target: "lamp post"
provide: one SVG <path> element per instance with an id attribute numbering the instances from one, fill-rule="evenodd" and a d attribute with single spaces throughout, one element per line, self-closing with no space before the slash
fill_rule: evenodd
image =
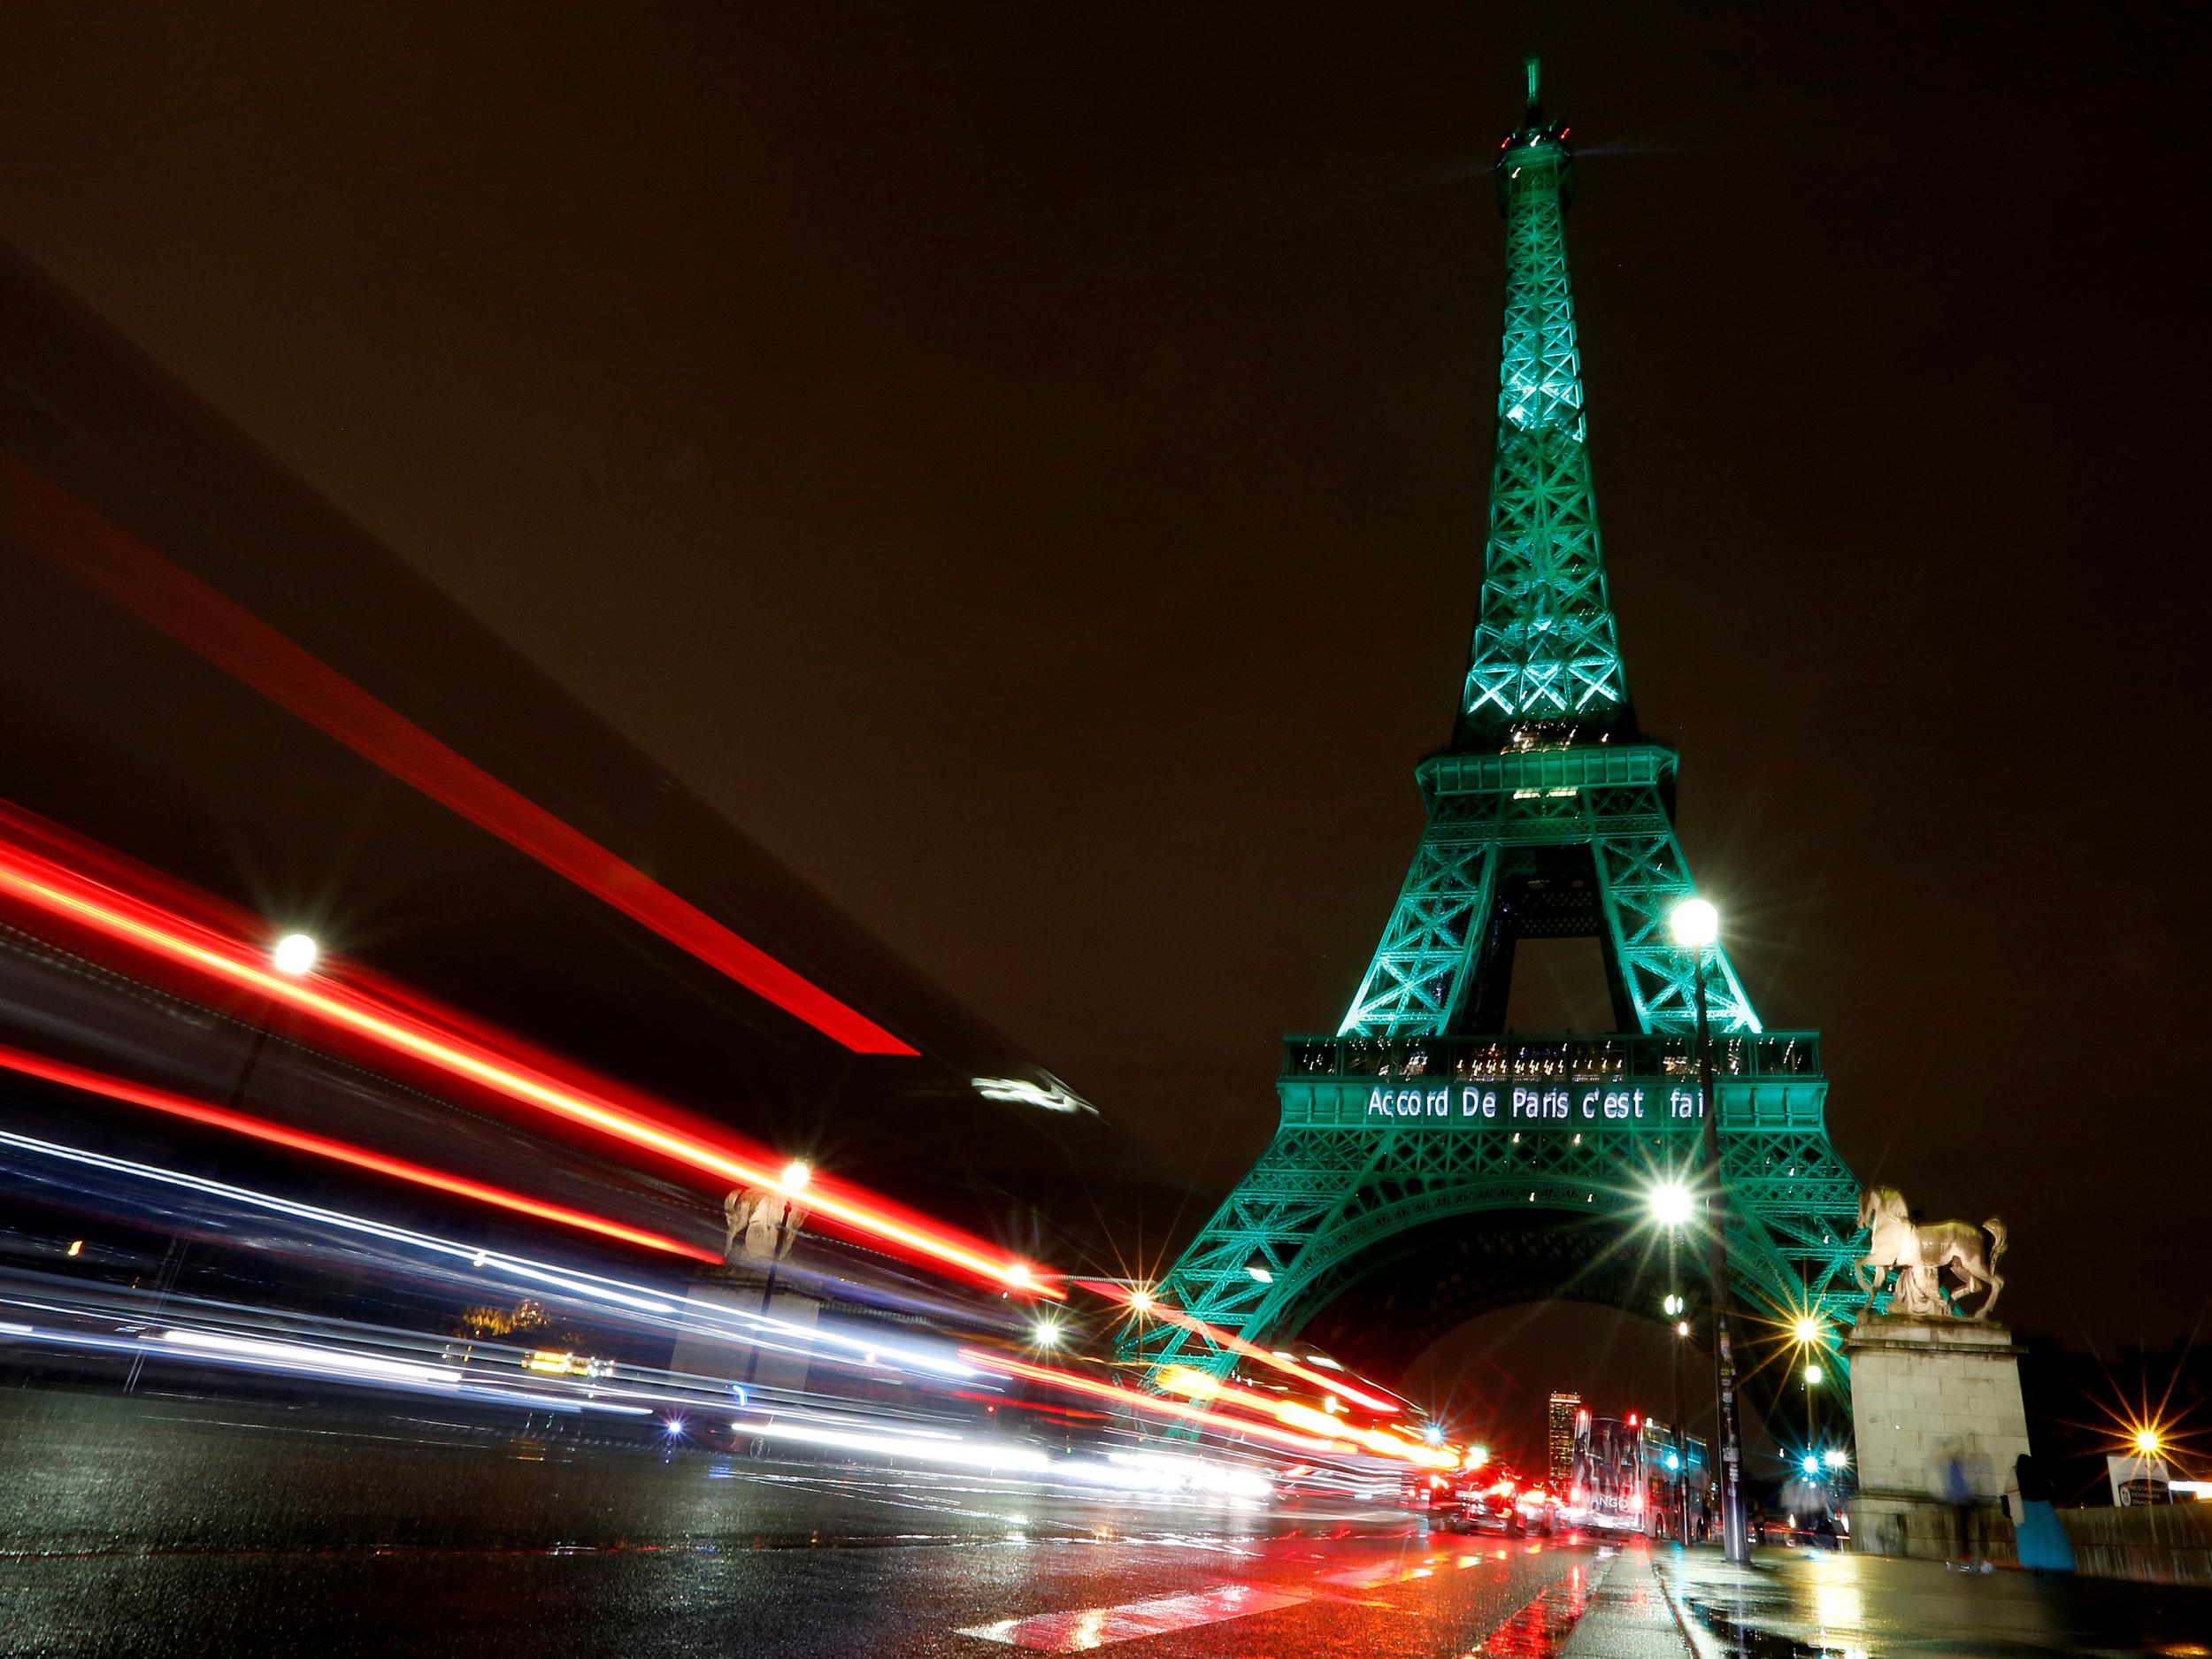
<path id="1" fill-rule="evenodd" d="M 787 1201 L 785 1213 L 778 1230 L 776 1247 L 768 1253 L 760 1310 L 763 1329 L 773 1316 L 772 1308 L 778 1264 L 799 1230 L 800 1221 L 795 1202 L 812 1180 L 811 1165 L 804 1160 L 795 1159 L 787 1164 L 773 1184 L 773 1190 Z M 757 1329 L 749 1351 L 741 1393 L 749 1409 L 750 1397 L 757 1375 L 761 1333 Z"/>
<path id="2" fill-rule="evenodd" d="M 1671 1293 L 1665 1301 L 1665 1310 L 1673 1321 L 1677 1339 L 1672 1348 L 1674 1487 L 1676 1522 L 1681 1542 L 1686 1545 L 1691 1541 L 1691 1526 L 1686 1504 L 1688 1463 L 1685 1437 L 1685 1406 L 1682 1350 L 1687 1327 L 1684 1314 L 1687 1304 L 1678 1292 Z M 1671 1230 L 1668 1243 L 1670 1283 L 1677 1283 L 1676 1238 Z"/>
<path id="3" fill-rule="evenodd" d="M 1806 1417 L 1808 1431 L 1808 1457 L 1817 1457 L 1817 1437 L 1815 1420 L 1813 1389 L 1822 1383 L 1824 1373 L 1818 1364 L 1808 1363 L 1802 1369 L 1805 1394 Z"/>
<path id="4" fill-rule="evenodd" d="M 1725 1557 L 1732 1563 L 1748 1564 L 1749 1546 L 1741 1486 L 1741 1448 L 1737 1411 L 1735 1365 L 1728 1310 L 1728 1271 L 1725 1244 L 1726 1198 L 1719 1146 L 1706 983 L 1709 955 L 1717 938 L 1718 913 L 1710 903 L 1693 896 L 1675 906 L 1669 922 L 1677 946 L 1694 953 L 1697 1057 L 1703 1165 L 1709 1187 L 1709 1268 L 1714 1317 L 1723 1532 Z"/>
<path id="5" fill-rule="evenodd" d="M 1817 1319 L 1809 1315 L 1801 1317 L 1794 1324 L 1793 1335 L 1801 1348 L 1801 1378 L 1804 1392 L 1808 1455 L 1817 1457 L 1817 1437 L 1812 1390 L 1823 1382 L 1824 1372 L 1816 1360 L 1822 1329 Z"/>
<path id="6" fill-rule="evenodd" d="M 317 942 L 308 934 L 295 933 L 278 940 L 269 951 L 272 966 L 288 977 L 299 978 L 312 972 L 320 955 Z M 242 1106 L 258 1059 L 271 1033 L 277 1004 L 268 1002 L 252 1038 L 227 1102 L 234 1113 Z M 173 1233 L 157 1281 L 156 1311 L 164 1307 L 189 1252 L 189 1243 L 183 1233 Z M 121 1392 L 133 1394 L 143 1369 L 143 1350 L 133 1355 Z M 219 1151 L 207 1166 L 211 1172 L 220 1166 Z M 198 1208 L 204 1214 L 204 1202 Z"/>
<path id="7" fill-rule="evenodd" d="M 1678 1525 L 1683 1544 L 1691 1542 L 1691 1531 L 1686 1500 L 1688 1466 L 1684 1435 L 1685 1409 L 1682 1370 L 1682 1345 L 1687 1335 L 1686 1301 L 1679 1293 L 1678 1248 L 1678 1230 L 1694 1210 L 1688 1193 L 1678 1181 L 1669 1180 L 1652 1190 L 1649 1199 L 1650 1213 L 1667 1233 L 1669 1293 L 1662 1304 L 1678 1338 L 1672 1348 L 1674 1487 Z"/>

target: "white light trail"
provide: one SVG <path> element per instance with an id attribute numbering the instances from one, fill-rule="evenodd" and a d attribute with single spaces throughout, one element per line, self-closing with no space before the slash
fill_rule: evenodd
<path id="1" fill-rule="evenodd" d="M 772 1333 L 808 1350 L 829 1347 L 871 1365 L 889 1358 L 908 1368 L 961 1380 L 978 1377 L 978 1370 L 951 1356 L 914 1344 L 819 1325 L 805 1326 L 767 1314 L 741 1313 L 672 1299 L 654 1287 L 496 1251 L 188 1173 L 0 1130 L 0 1145 L 193 1192 L 329 1228 L 376 1238 L 485 1271 L 503 1273 L 594 1302 L 657 1317 L 663 1325 L 680 1324 L 736 1341 L 752 1343 L 761 1333 Z"/>

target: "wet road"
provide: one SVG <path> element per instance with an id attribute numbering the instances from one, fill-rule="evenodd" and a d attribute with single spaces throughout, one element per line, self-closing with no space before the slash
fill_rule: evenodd
<path id="1" fill-rule="evenodd" d="M 1132 1659 L 1231 1655 L 1402 1656 L 1549 1653 L 1610 1561 L 1591 1548 L 1427 1537 L 1386 1509 L 1242 1510 L 1218 1502 L 1064 1496 L 990 1479 L 758 1462 L 689 1449 L 664 1459 L 633 1446 L 576 1444 L 406 1411 L 352 1416 L 199 1400 L 17 1393 L 0 1398 L 0 1654 L 92 1655 L 546 1653 L 625 1655 L 989 1655 L 1131 1648 Z"/>

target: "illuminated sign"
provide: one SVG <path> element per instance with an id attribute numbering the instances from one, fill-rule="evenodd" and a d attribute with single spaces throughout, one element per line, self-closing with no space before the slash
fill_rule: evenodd
<path id="1" fill-rule="evenodd" d="M 1662 1077 L 1617 1077 L 1601 1080 L 1463 1079 L 1432 1083 L 1417 1078 L 1285 1079 L 1281 1087 L 1285 1122 L 1333 1126 L 1408 1127 L 1580 1133 L 1586 1130 L 1694 1128 L 1703 1118 L 1694 1079 Z"/>
<path id="2" fill-rule="evenodd" d="M 1658 1079 L 1616 1079 L 1604 1082 L 1478 1081 L 1427 1087 L 1397 1086 L 1393 1079 L 1377 1079 L 1368 1089 L 1363 1115 L 1368 1119 L 1425 1118 L 1514 1125 L 1631 1123 L 1656 1120 L 1697 1120 L 1702 1116 L 1697 1091 L 1693 1086 Z"/>
<path id="3" fill-rule="evenodd" d="M 1437 1076 L 1329 1075 L 1291 1071 L 1277 1080 L 1284 1126 L 1371 1130 L 1377 1133 L 1499 1133 L 1502 1135 L 1606 1133 L 1663 1134 L 1701 1131 L 1704 1119 L 1694 1075 L 1685 1073 L 1614 1074 L 1595 1078 L 1466 1075 L 1448 1070 Z M 1722 1076 L 1716 1079 L 1714 1101 L 1724 1128 L 1778 1129 L 1821 1126 L 1827 1083 L 1816 1071 L 1771 1076 Z"/>

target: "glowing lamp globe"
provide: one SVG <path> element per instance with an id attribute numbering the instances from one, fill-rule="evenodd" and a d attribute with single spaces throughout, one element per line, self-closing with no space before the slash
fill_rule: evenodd
<path id="1" fill-rule="evenodd" d="M 1819 1340 L 1820 1329 L 1817 1320 L 1807 1316 L 1797 1320 L 1794 1326 L 1795 1340 L 1801 1344 L 1809 1346 Z"/>
<path id="2" fill-rule="evenodd" d="M 1715 906 L 1701 899 L 1689 898 L 1677 905 L 1670 915 L 1670 930 L 1676 944 L 1685 949 L 1701 949 L 1712 945 L 1717 938 L 1719 917 Z"/>
<path id="3" fill-rule="evenodd" d="M 2162 1440 L 2157 1430 L 2147 1426 L 2135 1431 L 2132 1439 L 2133 1448 L 2137 1454 L 2146 1457 L 2156 1455 L 2162 1450 Z"/>
<path id="4" fill-rule="evenodd" d="M 1682 1225 L 1689 1220 L 1693 1208 L 1691 1197 L 1686 1188 L 1676 1182 L 1665 1182 L 1653 1188 L 1648 1198 L 1650 1211 L 1655 1221 L 1663 1226 L 1671 1227 Z"/>
<path id="5" fill-rule="evenodd" d="M 1806 1383 L 1809 1386 L 1819 1386 L 1823 1380 L 1824 1374 L 1821 1367 L 1816 1364 L 1806 1366 L 1804 1375 Z"/>
<path id="6" fill-rule="evenodd" d="M 291 976 L 303 975 L 312 971 L 319 957 L 319 948 L 313 938 L 303 933 L 291 933 L 278 941 L 272 951 L 273 964 L 280 972 Z"/>
<path id="7" fill-rule="evenodd" d="M 811 1166 L 804 1160 L 793 1160 L 784 1167 L 779 1179 L 780 1187 L 788 1194 L 795 1194 L 804 1189 L 811 1180 Z"/>
<path id="8" fill-rule="evenodd" d="M 1821 1471 L 1821 1459 L 1816 1455 L 1809 1452 L 1801 1460 L 1801 1466 L 1803 1473 L 1809 1478 L 1817 1478 Z"/>

